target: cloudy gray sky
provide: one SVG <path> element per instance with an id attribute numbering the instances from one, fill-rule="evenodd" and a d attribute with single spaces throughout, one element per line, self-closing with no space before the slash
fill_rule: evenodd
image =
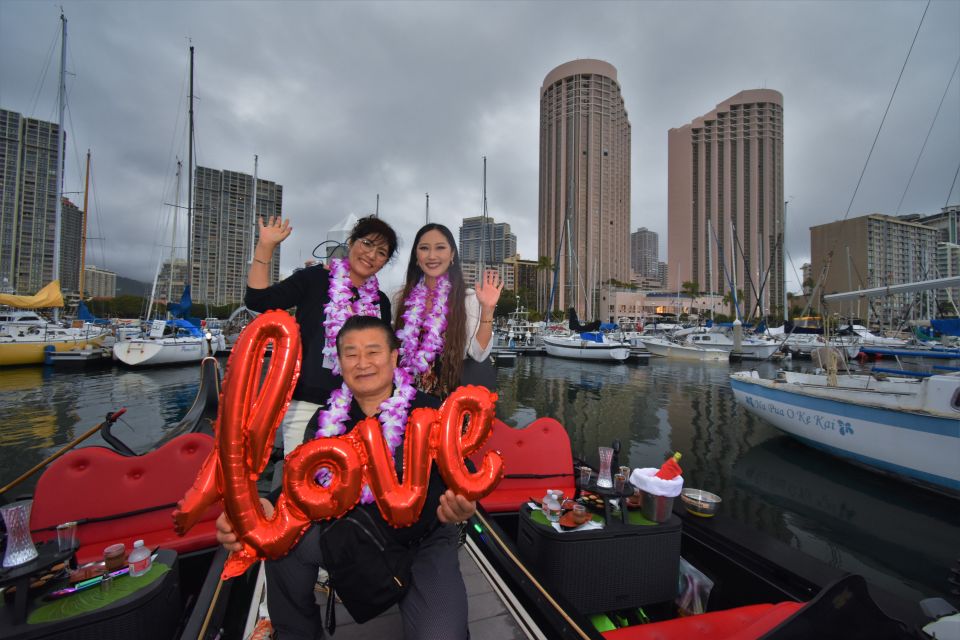
<path id="1" fill-rule="evenodd" d="M 488 157 L 488 210 L 496 220 L 511 224 L 523 257 L 536 259 L 539 87 L 551 68 L 575 58 L 600 58 L 615 65 L 632 125 L 632 228 L 644 226 L 660 233 L 661 259 L 666 259 L 667 129 L 685 124 L 742 89 L 768 87 L 784 93 L 785 193 L 789 196 L 787 248 L 796 268 L 809 257 L 809 226 L 843 218 L 926 4 L 922 1 L 846 2 L 280 2 L 177 2 L 2 0 L 0 4 L 0 107 L 55 122 L 59 6 L 68 17 L 69 144 L 65 190 L 82 190 L 84 151 L 92 149 L 94 190 L 91 200 L 90 262 L 147 282 L 153 278 L 173 190 L 176 153 L 185 156 L 184 124 L 189 41 L 196 47 L 197 160 L 202 166 L 252 172 L 254 154 L 260 155 L 259 175 L 284 185 L 284 211 L 295 230 L 283 247 L 282 270 L 288 272 L 307 258 L 329 228 L 349 213 L 372 213 L 379 192 L 382 215 L 405 235 L 404 253 L 424 218 L 424 192 L 430 192 L 430 216 L 456 229 L 462 217 L 481 213 L 482 156 Z M 960 78 L 954 77 L 936 122 L 934 117 L 960 53 L 960 1 L 932 1 L 850 216 L 876 212 L 899 213 L 937 211 L 946 203 L 960 158 Z M 399 283 L 403 257 L 385 273 L 387 284 Z M 909 189 L 904 191 L 930 125 L 934 125 Z M 960 201 L 958 185 L 950 203 Z"/>

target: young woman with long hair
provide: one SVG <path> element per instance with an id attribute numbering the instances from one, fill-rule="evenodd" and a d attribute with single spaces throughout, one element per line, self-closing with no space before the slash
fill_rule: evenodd
<path id="1" fill-rule="evenodd" d="M 369 216 L 360 219 L 353 228 L 348 240 L 348 256 L 344 259 L 335 259 L 326 267 L 320 264 L 297 270 L 289 277 L 271 286 L 269 282 L 269 266 L 275 250 L 292 232 L 289 222 L 273 216 L 268 222 L 259 221 L 259 237 L 248 274 L 245 306 L 254 311 L 296 308 L 296 317 L 301 333 L 302 355 L 300 376 L 282 424 L 284 452 L 288 453 L 301 444 L 308 419 L 342 383 L 336 355 L 336 336 L 346 319 L 354 315 L 377 316 L 389 322 L 391 317 L 391 303 L 386 294 L 380 290 L 376 275 L 397 251 L 397 236 L 392 227 L 380 218 Z"/>
<path id="2" fill-rule="evenodd" d="M 492 348 L 494 312 L 503 284 L 497 270 L 488 270 L 482 275 L 475 289 L 467 288 L 465 284 L 458 249 L 451 231 L 442 224 L 431 223 L 422 227 L 417 233 L 412 247 L 404 286 L 396 305 L 394 328 L 401 343 L 400 364 L 415 376 L 417 389 L 443 398 L 460 385 L 465 357 L 480 362 L 486 359 Z"/>

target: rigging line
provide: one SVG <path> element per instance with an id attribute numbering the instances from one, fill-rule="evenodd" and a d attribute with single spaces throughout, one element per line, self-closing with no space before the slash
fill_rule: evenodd
<path id="1" fill-rule="evenodd" d="M 859 178 L 849 203 L 843 219 L 845 221 L 848 217 L 858 191 L 883 127 L 904 72 L 923 23 L 924 19 L 932 0 L 928 0 L 925 8 L 910 46 L 887 105 Z"/>
<path id="2" fill-rule="evenodd" d="M 958 175 L 960 175 L 960 162 L 958 165 L 951 187 L 944 205 L 944 208 L 948 207 L 953 190 L 956 185 Z"/>
<path id="3" fill-rule="evenodd" d="M 902 205 L 918 166 L 941 109 L 957 71 L 960 66 L 960 56 L 958 56 L 957 61 L 948 79 L 948 82 L 935 114 L 926 135 L 905 188 L 898 204 L 895 215 L 899 215 Z"/>
<path id="4" fill-rule="evenodd" d="M 760 296 L 752 279 L 752 274 L 748 271 L 745 259 L 746 254 L 741 243 L 736 230 L 736 226 L 734 224 L 733 231 L 733 240 L 735 245 L 735 249 L 739 249 L 740 251 L 741 260 L 744 260 L 743 266 L 744 276 L 745 279 L 750 286 L 750 290 L 758 300 Z M 746 306 L 743 313 L 746 314 Z M 748 319 L 745 315 L 745 321 Z M 735 264 L 733 268 L 737 268 Z"/>
<path id="5" fill-rule="evenodd" d="M 868 312 L 868 317 L 871 310 L 876 318 L 882 317 L 875 305 L 880 298 L 867 298 Z M 850 266 L 851 266 L 857 278 L 858 285 L 862 288 L 866 288 L 866 283 L 864 278 L 855 262 L 851 262 Z"/>
<path id="6" fill-rule="evenodd" d="M 37 83 L 32 94 L 32 99 L 29 114 L 34 114 L 42 92 L 46 77 L 48 71 L 60 36 L 60 26 L 54 30 L 54 34 L 48 50 L 47 56 Z"/>
<path id="7" fill-rule="evenodd" d="M 100 250 L 101 263 L 104 270 L 109 270 L 104 245 L 105 237 L 103 231 L 103 217 L 99 214 L 101 210 L 99 203 L 98 192 L 96 186 L 96 178 L 95 174 L 91 173 L 91 190 L 93 193 L 94 206 L 96 213 L 97 239 Z"/>
<path id="8" fill-rule="evenodd" d="M 99 204 L 97 197 L 95 178 L 93 170 L 91 168 L 90 177 L 90 191 L 92 194 L 94 216 L 91 216 L 96 219 L 97 235 L 96 239 L 100 249 L 100 262 L 96 264 L 103 265 L 102 269 L 107 269 L 105 254 L 103 247 L 103 239 L 102 228 Z M 89 243 L 90 230 L 85 230 L 86 235 L 83 239 L 84 243 Z M 92 247 L 88 247 L 87 254 L 93 258 Z M 88 229 L 91 217 L 88 215 Z"/>

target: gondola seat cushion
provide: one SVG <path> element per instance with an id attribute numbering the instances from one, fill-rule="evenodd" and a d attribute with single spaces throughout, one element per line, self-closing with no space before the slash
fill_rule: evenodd
<path id="1" fill-rule="evenodd" d="M 606 640 L 680 640 L 698 638 L 708 638 L 712 640 L 756 640 L 795 613 L 804 604 L 797 602 L 782 602 L 777 604 L 763 604 L 751 605 L 725 610 L 678 618 L 671 620 L 607 631 L 602 634 Z"/>
<path id="2" fill-rule="evenodd" d="M 572 456 L 568 434 L 561 424 L 553 418 L 542 417 L 537 419 L 524 428 L 515 429 L 499 420 L 495 420 L 489 440 L 470 458 L 478 468 L 486 451 L 499 451 L 503 458 L 504 477 L 494 491 L 479 502 L 490 513 L 515 512 L 532 497 L 538 500 L 543 497 L 547 489 L 559 489 L 572 498 L 575 491 Z"/>
<path id="3" fill-rule="evenodd" d="M 124 542 L 129 552 L 135 540 L 142 539 L 148 548 L 160 547 L 174 550 L 182 554 L 216 545 L 214 523 L 221 510 L 218 504 L 208 509 L 201 521 L 182 537 L 175 533 L 171 514 L 176 504 L 192 485 L 204 460 L 213 449 L 214 439 L 207 434 L 189 433 L 178 436 L 154 451 L 138 456 L 124 456 L 111 449 L 97 446 L 75 449 L 53 462 L 40 478 L 35 491 L 31 519 L 34 541 L 56 539 L 54 528 L 58 523 L 78 521 L 77 537 L 80 545 L 76 558 L 81 563 L 102 559 L 104 547 L 117 542 Z"/>

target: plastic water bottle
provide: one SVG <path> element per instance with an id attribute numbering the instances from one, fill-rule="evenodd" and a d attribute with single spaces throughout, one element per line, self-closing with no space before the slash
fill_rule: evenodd
<path id="1" fill-rule="evenodd" d="M 548 520 L 551 522 L 559 522 L 561 511 L 561 504 L 557 500 L 553 494 L 548 493 L 544 499 L 544 510 Z"/>
<path id="2" fill-rule="evenodd" d="M 133 548 L 128 557 L 129 573 L 131 577 L 141 576 L 148 572 L 151 567 L 151 556 L 150 552 L 144 545 L 143 540 L 136 540 L 134 544 Z"/>

